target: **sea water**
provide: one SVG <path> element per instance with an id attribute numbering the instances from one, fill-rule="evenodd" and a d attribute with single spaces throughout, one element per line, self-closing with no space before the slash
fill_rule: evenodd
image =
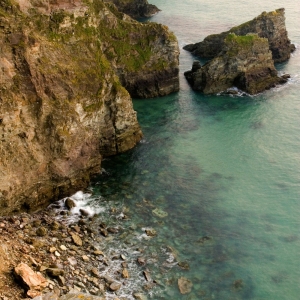
<path id="1" fill-rule="evenodd" d="M 254 18 L 262 12 L 284 7 L 289 38 L 297 47 L 300 43 L 300 4 L 296 1 L 264 1 L 152 0 L 162 11 L 149 20 L 167 25 L 177 36 L 181 50 L 180 61 L 180 91 L 166 97 L 133 101 L 144 136 L 142 142 L 132 151 L 103 161 L 103 172 L 94 180 L 92 188 L 94 200 L 89 205 L 100 206 L 113 206 L 130 218 L 121 224 L 130 232 L 107 247 L 123 252 L 134 261 L 140 254 L 134 251 L 142 247 L 148 263 L 144 268 L 137 268 L 134 262 L 130 270 L 132 279 L 124 293 L 131 299 L 132 292 L 147 283 L 141 271 L 147 268 L 151 275 L 159 284 L 154 288 L 141 290 L 150 299 L 218 299 L 293 300 L 300 299 L 300 99 L 300 54 L 299 47 L 292 55 L 289 61 L 276 66 L 281 73 L 290 73 L 291 77 L 287 84 L 254 96 L 235 96 L 205 95 L 191 90 L 182 73 L 189 70 L 195 57 L 181 48 L 185 45 L 200 41 L 209 34 L 221 32 Z M 178 280 L 181 276 L 192 282 L 191 291 L 183 296 L 178 290 Z M 145 236 L 145 228 L 152 228 L 158 233 L 153 237 Z M 99 209 L 99 217 L 104 218 L 104 213 Z"/>

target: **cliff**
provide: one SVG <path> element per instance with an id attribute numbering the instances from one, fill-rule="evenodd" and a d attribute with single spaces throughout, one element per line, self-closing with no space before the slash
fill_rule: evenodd
<path id="1" fill-rule="evenodd" d="M 147 0 L 106 0 L 106 2 L 111 2 L 115 4 L 119 10 L 120 11 L 130 16 L 135 19 L 147 18 L 152 16 L 160 11 L 155 5 L 149 4 Z"/>
<path id="2" fill-rule="evenodd" d="M 223 49 L 225 37 L 230 33 L 234 33 L 240 36 L 246 35 L 249 33 L 255 33 L 260 37 L 267 38 L 269 43 L 269 47 L 272 52 L 273 60 L 276 62 L 282 62 L 288 60 L 290 57 L 290 53 L 295 50 L 295 46 L 289 40 L 285 24 L 285 12 L 283 8 L 270 12 L 263 12 L 262 14 L 250 21 L 234 27 L 227 31 L 219 34 L 208 35 L 202 42 L 186 45 L 184 49 L 193 53 L 194 55 L 205 58 L 211 58 L 216 56 Z"/>
<path id="3" fill-rule="evenodd" d="M 0 70 L 0 215 L 20 210 L 34 210 L 88 185 L 91 175 L 100 171 L 101 157 L 117 154 L 134 147 L 142 135 L 129 94 L 122 84 L 129 82 L 130 87 L 135 86 L 140 81 L 147 81 L 149 85 L 144 90 L 142 85 L 136 95 L 151 96 L 172 92 L 178 88 L 178 46 L 174 35 L 164 26 L 156 24 L 141 24 L 119 12 L 113 4 L 106 4 L 102 1 L 85 2 L 73 1 L 46 1 L 32 2 L 21 0 L 17 3 L 9 0 L 3 0 L 0 4 L 0 43 L 1 47 Z M 172 75 L 159 83 L 155 81 L 162 76 Z"/>
<path id="4" fill-rule="evenodd" d="M 286 78 L 279 77 L 275 68 L 267 38 L 261 38 L 254 34 L 250 34 L 245 36 L 238 36 L 234 34 L 228 34 L 223 43 L 223 49 L 220 54 L 201 67 L 200 62 L 195 62 L 191 71 L 185 72 L 185 76 L 194 90 L 198 90 L 207 94 L 223 92 L 234 86 L 250 94 L 256 94 L 272 87 L 278 84 L 286 82 Z"/>

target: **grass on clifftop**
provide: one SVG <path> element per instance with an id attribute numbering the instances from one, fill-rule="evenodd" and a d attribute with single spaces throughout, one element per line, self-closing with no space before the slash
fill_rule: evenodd
<path id="1" fill-rule="evenodd" d="M 241 36 L 237 35 L 233 33 L 229 33 L 226 37 L 225 39 L 225 43 L 228 44 L 235 44 L 241 46 L 251 46 L 255 40 L 259 39 L 259 38 L 256 34 L 252 34 Z"/>

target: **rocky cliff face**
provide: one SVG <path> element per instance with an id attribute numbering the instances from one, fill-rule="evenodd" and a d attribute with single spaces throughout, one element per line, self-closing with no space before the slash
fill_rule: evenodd
<path id="1" fill-rule="evenodd" d="M 295 46 L 289 40 L 285 24 L 285 18 L 284 9 L 282 8 L 268 13 L 264 12 L 260 15 L 252 20 L 232 28 L 228 31 L 217 34 L 207 36 L 203 41 L 195 44 L 186 45 L 184 49 L 191 52 L 195 55 L 205 58 L 212 58 L 219 54 L 223 47 L 225 37 L 230 33 L 234 33 L 239 36 L 246 35 L 249 33 L 256 33 L 260 37 L 267 38 L 269 43 L 269 47 L 272 52 L 272 55 L 275 62 L 283 62 L 290 58 L 290 53 L 295 50 Z"/>
<path id="2" fill-rule="evenodd" d="M 252 34 L 244 36 L 237 36 L 234 34 L 229 34 L 224 40 L 223 49 L 221 53 L 203 66 L 201 67 L 200 62 L 195 62 L 191 71 L 185 72 L 185 76 L 194 90 L 202 91 L 207 94 L 224 92 L 229 88 L 235 86 L 244 91 L 250 94 L 256 94 L 272 87 L 277 84 L 286 82 L 285 78 L 278 77 L 274 64 L 268 42 L 267 38 L 261 38 L 256 35 Z"/>
<path id="3" fill-rule="evenodd" d="M 158 12 L 160 11 L 155 5 L 149 4 L 147 0 L 106 0 L 106 2 L 111 2 L 115 4 L 120 11 L 130 16 L 135 19 L 147 18 L 152 16 Z"/>
<path id="4" fill-rule="evenodd" d="M 87 2 L 67 1 L 37 1 L 18 0 L 18 3 L 7 0 L 2 0 L 0 4 L 0 138 L 0 214 L 4 214 L 22 209 L 35 209 L 86 186 L 92 174 L 99 172 L 102 156 L 114 155 L 132 148 L 142 137 L 129 94 L 122 85 L 118 76 L 125 82 L 145 72 L 150 77 L 149 84 L 153 83 L 161 73 L 168 74 L 169 70 L 178 69 L 178 46 L 174 37 L 166 27 L 155 24 L 140 24 L 117 11 L 114 5 L 107 5 L 100 1 Z M 144 90 L 141 94 L 149 96 L 158 95 L 164 87 L 154 86 L 148 95 Z M 176 90 L 167 86 L 163 91 L 168 92 Z M 172 49 L 175 53 L 165 53 Z"/>

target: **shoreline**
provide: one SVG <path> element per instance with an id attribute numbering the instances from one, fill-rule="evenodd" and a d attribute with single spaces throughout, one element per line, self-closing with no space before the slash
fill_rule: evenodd
<path id="1" fill-rule="evenodd" d="M 127 227 L 121 225 L 129 218 L 124 214 L 117 220 L 120 225 L 112 224 L 108 227 L 98 215 L 91 216 L 86 210 L 82 210 L 80 215 L 76 214 L 77 221 L 71 220 L 72 213 L 67 206 L 61 207 L 62 200 L 51 205 L 42 211 L 33 214 L 23 213 L 17 216 L 0 217 L 0 259 L 4 262 L 0 270 L 0 299 L 29 299 L 25 289 L 17 282 L 13 273 L 14 268 L 21 263 L 27 264 L 33 271 L 41 273 L 48 281 L 48 287 L 42 290 L 42 294 L 50 294 L 57 299 L 61 296 L 76 291 L 95 296 L 95 299 L 147 299 L 145 291 L 155 288 L 158 282 L 150 278 L 150 272 L 147 268 L 145 255 L 143 247 L 136 247 L 134 257 L 126 256 L 126 249 L 116 249 L 112 251 L 105 246 L 114 239 L 121 240 L 121 236 L 129 234 Z M 104 212 L 111 216 L 121 212 L 112 206 L 109 211 Z M 130 279 L 133 275 L 138 276 L 139 280 L 135 286 L 131 286 Z M 127 287 L 133 290 L 131 295 L 127 295 L 122 290 Z M 132 274 L 132 269 L 138 274 Z"/>

